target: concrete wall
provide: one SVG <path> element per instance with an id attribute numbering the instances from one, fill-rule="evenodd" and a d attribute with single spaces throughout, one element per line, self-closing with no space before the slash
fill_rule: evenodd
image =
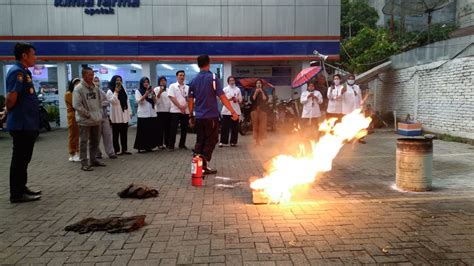
<path id="1" fill-rule="evenodd" d="M 461 28 L 469 27 L 470 26 L 474 26 L 474 1 L 472 0 L 457 0 L 456 16 L 457 18 L 458 26 Z"/>
<path id="2" fill-rule="evenodd" d="M 379 78 L 368 84 L 373 90 L 375 109 L 384 112 L 382 113 L 396 111 L 398 117 L 404 119 L 408 114 L 423 124 L 424 129 L 439 133 L 447 133 L 452 135 L 474 139 L 474 56 L 469 56 L 454 59 L 439 67 L 445 60 L 400 69 L 396 69 L 380 74 Z"/>
<path id="3" fill-rule="evenodd" d="M 115 8 L 115 15 L 97 15 L 91 16 L 84 13 L 84 8 L 76 7 L 54 7 L 54 0 L 0 0 L 0 35 L 26 36 L 30 35 L 41 36 L 73 35 L 128 36 L 340 36 L 340 0 L 140 0 L 140 8 Z"/>

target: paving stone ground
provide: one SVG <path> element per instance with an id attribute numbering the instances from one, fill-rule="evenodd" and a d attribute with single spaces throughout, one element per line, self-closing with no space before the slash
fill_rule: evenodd
<path id="1" fill-rule="evenodd" d="M 389 132 L 378 132 L 367 137 L 368 144 L 347 144 L 336 159 L 332 171 L 323 175 L 292 203 L 276 205 L 252 205 L 248 177 L 261 175 L 265 164 L 275 155 L 297 149 L 287 137 L 271 133 L 265 147 L 253 147 L 250 136 L 240 137 L 240 145 L 235 148 L 216 148 L 212 165 L 220 171 L 217 176 L 227 178 L 208 177 L 203 188 L 192 187 L 190 175 L 191 151 L 157 152 L 120 157 L 116 160 L 104 159 L 107 167 L 88 172 L 80 171 L 79 164 L 67 161 L 66 130 L 57 130 L 40 134 L 29 170 L 29 186 L 43 190 L 43 200 L 33 203 L 9 204 L 8 176 L 11 153 L 11 139 L 4 133 L 0 133 L 0 264 L 9 264 L 156 265 L 193 264 L 230 265 L 416 264 L 474 265 L 474 147 L 466 144 L 438 141 L 434 142 L 433 191 L 424 193 L 407 193 L 394 190 L 396 135 Z M 86 217 L 126 216 L 145 214 L 147 225 L 134 233 L 112 234 L 101 232 L 82 234 L 63 231 L 64 227 Z M 144 200 L 121 199 L 115 194 L 132 182 L 143 183 L 159 189 L 160 197 Z M 129 131 L 129 146 L 133 144 L 135 129 Z M 187 145 L 191 148 L 196 135 L 189 135 Z"/>

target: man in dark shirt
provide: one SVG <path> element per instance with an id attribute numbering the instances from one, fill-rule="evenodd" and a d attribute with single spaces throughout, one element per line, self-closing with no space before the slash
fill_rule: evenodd
<path id="1" fill-rule="evenodd" d="M 216 97 L 219 97 L 221 101 L 230 112 L 234 121 L 239 119 L 239 116 L 232 107 L 225 95 L 219 80 L 214 73 L 210 72 L 210 60 L 208 55 L 202 55 L 197 58 L 197 62 L 201 72 L 192 80 L 189 87 L 188 102 L 188 106 L 190 114 L 190 125 L 195 126 L 195 130 L 197 135 L 194 153 L 203 156 L 203 166 L 204 174 L 214 174 L 218 172 L 214 169 L 212 169 L 207 165 L 211 159 L 213 150 L 218 141 L 219 113 Z M 192 113 L 195 105 L 195 112 Z M 195 113 L 195 121 L 194 114 Z"/>
<path id="2" fill-rule="evenodd" d="M 7 73 L 6 82 L 7 95 L 6 100 L 6 107 L 8 115 L 7 120 L 7 127 L 13 139 L 13 149 L 10 170 L 10 199 L 11 203 L 25 202 L 39 200 L 41 191 L 36 191 L 30 190 L 27 186 L 27 169 L 32 156 L 35 141 L 39 133 L 39 103 L 33 83 L 32 79 L 32 75 L 28 68 L 34 66 L 36 58 L 36 51 L 33 45 L 26 43 L 17 43 L 14 48 L 15 58 L 17 62 Z"/>

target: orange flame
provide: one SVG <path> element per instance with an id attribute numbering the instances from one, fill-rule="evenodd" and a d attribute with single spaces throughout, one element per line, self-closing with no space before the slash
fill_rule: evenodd
<path id="1" fill-rule="evenodd" d="M 367 128 L 371 121 L 371 117 L 364 117 L 359 108 L 351 113 L 343 117 L 341 123 L 335 124 L 336 119 L 325 120 L 320 126 L 319 130 L 325 133 L 317 143 L 311 142 L 312 152 L 306 155 L 303 146 L 299 145 L 300 149 L 299 156 L 279 155 L 272 160 L 271 168 L 266 176 L 251 183 L 250 187 L 255 190 L 262 190 L 272 203 L 286 202 L 290 201 L 292 196 L 291 190 L 297 186 L 311 183 L 315 181 L 318 173 L 326 172 L 332 170 L 332 161 L 346 142 L 363 137 L 367 134 Z"/>

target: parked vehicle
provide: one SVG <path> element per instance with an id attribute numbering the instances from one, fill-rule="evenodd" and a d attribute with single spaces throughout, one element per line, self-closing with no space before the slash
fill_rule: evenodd
<path id="1" fill-rule="evenodd" d="M 299 128 L 300 117 L 298 105 L 298 99 L 286 99 L 288 100 L 283 100 L 278 103 L 276 107 L 276 111 L 277 113 L 276 118 L 281 129 L 285 132 L 291 132 Z"/>
<path id="2" fill-rule="evenodd" d="M 247 102 L 245 102 L 241 108 L 241 116 L 239 124 L 239 133 L 242 135 L 247 135 L 248 133 L 252 131 L 251 116 L 250 114 L 251 110 L 251 104 L 248 100 Z"/>
<path id="3" fill-rule="evenodd" d="M 50 131 L 51 129 L 51 128 L 48 117 L 48 113 L 44 105 L 44 99 L 42 94 L 40 94 L 38 95 L 39 105 L 39 127 L 40 131 L 43 129 L 47 130 L 45 131 Z"/>

